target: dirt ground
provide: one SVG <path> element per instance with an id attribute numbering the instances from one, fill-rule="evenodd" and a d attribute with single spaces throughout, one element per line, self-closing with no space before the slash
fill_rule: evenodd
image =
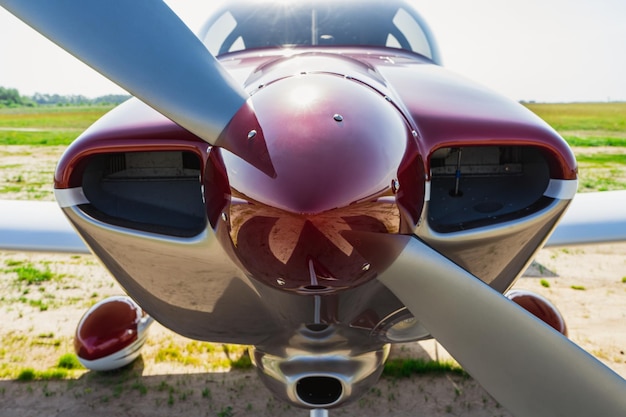
<path id="1" fill-rule="evenodd" d="M 0 415 L 4 417 L 49 416 L 171 416 L 306 416 L 309 412 L 289 407 L 272 398 L 252 371 L 230 370 L 223 356 L 227 353 L 239 355 L 241 351 L 234 348 L 211 347 L 181 337 L 158 325 L 153 326 L 141 358 L 127 369 L 107 374 L 83 371 L 71 371 L 69 379 L 19 382 L 16 376 L 19 369 L 45 370 L 55 366 L 60 356 L 72 352 L 72 338 L 76 323 L 89 305 L 107 296 L 120 293 L 120 289 L 92 256 L 80 256 L 0 252 L 0 333 L 3 342 L 0 350 Z M 626 251 L 626 243 L 593 246 L 543 249 L 538 256 L 537 263 L 517 282 L 516 287 L 534 291 L 552 300 L 564 315 L 569 329 L 570 338 L 622 376 L 626 377 Z M 429 375 L 402 379 L 384 378 L 363 398 L 344 408 L 331 411 L 331 415 L 384 416 L 511 416 L 472 379 L 455 375 L 435 376 Z M 432 340 L 393 347 L 392 355 L 446 359 L 448 354 Z M 52 279 L 38 284 L 28 285 L 18 280 L 15 269 L 25 265 L 52 272 Z"/>

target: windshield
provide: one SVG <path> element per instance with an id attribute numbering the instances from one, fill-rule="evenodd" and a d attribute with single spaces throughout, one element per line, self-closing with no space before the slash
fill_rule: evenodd
<path id="1" fill-rule="evenodd" d="M 319 0 L 294 2 L 278 1 L 267 2 L 251 1 L 229 5 L 212 17 L 201 32 L 200 37 L 214 55 L 256 48 L 335 45 L 344 46 L 372 46 L 396 48 L 418 53 L 435 61 L 439 60 L 437 48 L 428 28 L 422 18 L 410 7 L 402 1 L 362 1 L 332 2 Z"/>

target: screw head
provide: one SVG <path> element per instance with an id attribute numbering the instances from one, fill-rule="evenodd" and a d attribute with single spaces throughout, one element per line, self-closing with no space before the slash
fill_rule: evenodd
<path id="1" fill-rule="evenodd" d="M 248 134 L 248 139 L 250 140 L 257 136 L 257 131 L 255 130 L 251 130 Z"/>
<path id="2" fill-rule="evenodd" d="M 335 114 L 333 117 L 333 119 L 337 122 L 342 122 L 344 119 L 342 115 L 340 114 Z"/>
<path id="3" fill-rule="evenodd" d="M 391 186 L 393 193 L 397 193 L 398 192 L 400 188 L 400 184 L 398 179 L 393 179 L 391 185 Z"/>

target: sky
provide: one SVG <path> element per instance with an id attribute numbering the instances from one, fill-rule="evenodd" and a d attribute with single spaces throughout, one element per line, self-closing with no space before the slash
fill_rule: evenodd
<path id="1" fill-rule="evenodd" d="M 414 0 L 413 3 L 429 23 L 439 44 L 444 66 L 515 100 L 547 102 L 598 101 L 626 101 L 626 0 Z M 102 77 L 0 8 L 0 86 L 18 89 L 22 95 L 30 95 L 36 93 L 80 94 L 91 97 L 107 94 L 125 93 L 119 87 Z M 172 9 L 196 32 L 216 2 L 207 0 L 203 6 L 199 0 L 166 0 Z"/>

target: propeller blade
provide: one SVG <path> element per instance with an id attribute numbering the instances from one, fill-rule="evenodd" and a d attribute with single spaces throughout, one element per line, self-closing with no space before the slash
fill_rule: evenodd
<path id="1" fill-rule="evenodd" d="M 211 144 L 215 144 L 220 134 L 249 97 L 246 93 L 222 67 L 201 42 L 164 2 L 151 0 L 74 1 L 70 0 L 0 0 L 0 5 L 60 46 L 167 117 Z"/>
<path id="2" fill-rule="evenodd" d="M 518 417 L 561 416 L 617 416 L 626 414 L 626 381 L 575 344 L 440 254 L 418 240 L 408 236 L 388 235 L 390 252 L 386 254 L 377 253 L 372 249 L 379 248 L 381 235 L 368 237 L 361 234 L 352 238 L 356 249 L 369 260 L 374 268 L 386 269 L 379 278 L 406 306 L 423 325 L 496 400 Z M 390 262 L 390 254 L 396 256 L 394 262 Z M 378 245 L 370 244 L 377 238 Z"/>

